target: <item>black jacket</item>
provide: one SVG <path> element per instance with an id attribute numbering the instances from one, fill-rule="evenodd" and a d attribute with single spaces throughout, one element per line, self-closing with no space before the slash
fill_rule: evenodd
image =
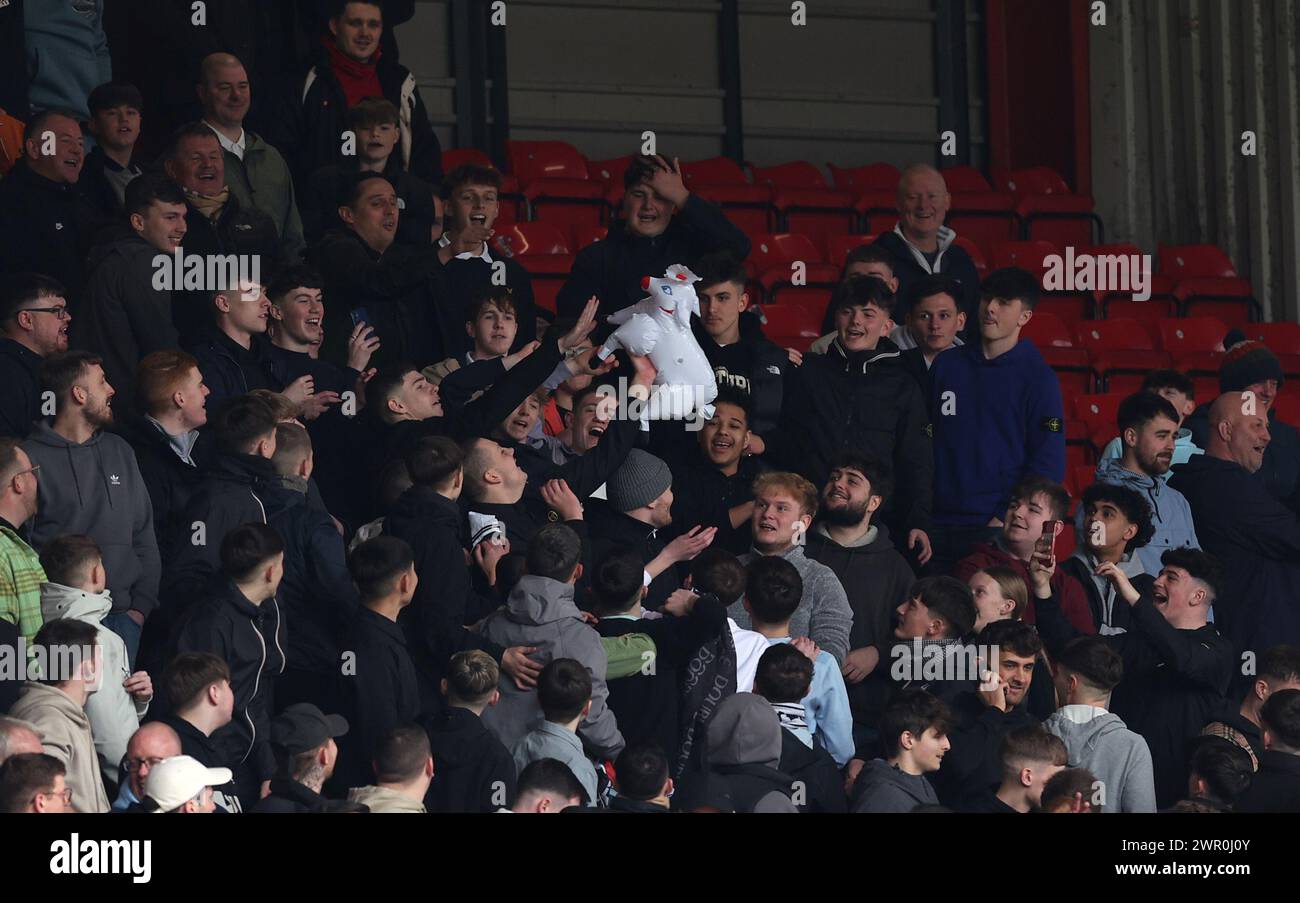
<path id="1" fill-rule="evenodd" d="M 131 229 L 124 227 L 105 234 L 106 240 L 92 248 L 89 261 L 89 277 L 83 302 L 70 327 L 71 344 L 78 349 L 92 352 L 103 358 L 106 378 L 116 391 L 115 405 L 135 401 L 135 378 L 137 365 L 147 355 L 158 350 L 173 350 L 179 348 L 179 337 L 172 321 L 172 292 L 153 288 L 154 260 L 161 252 Z"/>
<path id="2" fill-rule="evenodd" d="M 377 368 L 407 360 L 420 368 L 449 356 L 448 348 L 460 348 L 465 320 L 449 301 L 442 266 L 434 247 L 416 248 L 395 243 L 382 253 L 376 252 L 351 229 L 333 229 L 307 251 L 307 259 L 320 270 L 325 284 L 324 296 L 332 301 L 326 304 L 324 357 L 341 365 L 344 361 L 345 347 L 356 318 L 373 326 L 382 344 L 370 363 Z"/>
<path id="3" fill-rule="evenodd" d="M 266 523 L 266 510 L 260 496 L 278 478 L 270 461 L 261 457 L 242 455 L 219 455 L 204 473 L 196 490 L 180 516 L 179 525 L 184 534 L 174 537 L 169 544 L 172 552 L 170 566 L 164 570 L 160 596 L 164 606 L 182 610 L 196 598 L 202 598 L 220 568 L 219 553 L 221 541 L 229 531 L 245 523 Z M 190 527 L 195 521 L 204 525 L 201 534 Z"/>
<path id="4" fill-rule="evenodd" d="M 343 668 L 340 679 L 340 696 L 349 726 L 348 734 L 339 738 L 340 753 L 337 773 L 348 786 L 366 786 L 374 780 L 371 762 L 376 746 L 385 733 L 395 727 L 414 722 L 420 714 L 420 693 L 416 671 L 409 655 L 402 628 L 382 615 L 363 607 L 347 630 L 344 647 L 354 655 L 351 668 Z"/>
<path id="5" fill-rule="evenodd" d="M 976 693 L 966 693 L 957 699 L 952 707 L 957 724 L 956 729 L 949 732 L 950 749 L 943 758 L 940 770 L 929 777 L 941 803 L 949 807 L 963 809 L 978 802 L 981 797 L 996 790 L 1002 779 L 1001 745 L 1007 734 L 1019 727 L 1038 723 L 1024 702 L 1006 712 L 983 703 Z"/>
<path id="6" fill-rule="evenodd" d="M 825 749 L 815 744 L 811 747 L 807 746 L 791 731 L 782 729 L 782 746 L 779 770 L 802 784 L 803 794 L 793 799 L 801 812 L 816 813 L 846 813 L 848 801 L 843 789 L 844 785 L 843 777 L 831 756 Z"/>
<path id="7" fill-rule="evenodd" d="M 255 813 L 306 813 L 323 812 L 328 800 L 323 796 L 300 783 L 286 778 L 274 778 L 270 784 L 270 794 L 257 802 L 251 811 Z"/>
<path id="8" fill-rule="evenodd" d="M 739 260 L 746 258 L 750 250 L 750 240 L 726 216 L 720 207 L 692 194 L 661 235 L 651 238 L 631 235 L 622 220 L 612 223 L 607 237 L 578 252 L 569 278 L 556 296 L 559 317 L 577 319 L 590 296 L 600 297 L 599 322 L 603 324 L 606 316 L 635 303 L 646 295 L 640 284 L 645 276 L 662 276 L 670 265 L 681 263 L 693 268 L 701 257 L 714 252 L 729 251 Z"/>
<path id="9" fill-rule="evenodd" d="M 1266 750 L 1259 754 L 1260 764 L 1251 784 L 1236 802 L 1233 811 L 1254 813 L 1267 812 L 1280 812 L 1295 813 L 1300 812 L 1300 755 L 1271 750 Z"/>
<path id="10" fill-rule="evenodd" d="M 873 351 L 846 354 L 836 339 L 825 355 L 808 355 L 786 383 L 786 395 L 782 411 L 782 429 L 767 437 L 767 456 L 772 462 L 803 474 L 820 488 L 827 479 L 832 459 L 839 451 L 851 449 L 866 454 L 892 467 L 895 490 L 878 515 L 897 537 L 912 529 L 929 530 L 934 467 L 926 403 L 916 382 L 898 363 L 899 351 L 890 339 L 881 338 Z"/>
<path id="11" fill-rule="evenodd" d="M 258 258 L 261 279 L 265 282 L 279 265 L 280 241 L 277 227 L 267 214 L 253 207 L 243 207 L 232 192 L 215 222 L 187 202 L 187 231 L 182 245 L 185 255 L 239 255 L 245 258 Z M 172 296 L 173 320 L 183 345 L 192 345 L 201 341 L 212 320 L 211 292 L 202 291 L 173 291 Z"/>
<path id="12" fill-rule="evenodd" d="M 359 612 L 360 602 L 348 570 L 344 542 L 328 513 L 309 504 L 305 487 L 297 488 L 280 479 L 266 482 L 258 494 L 266 509 L 267 523 L 277 531 L 284 543 L 284 573 L 277 596 L 286 620 L 292 627 L 285 650 L 288 668 L 313 672 L 331 679 L 339 673 L 341 650 L 352 647 L 341 644 L 345 629 Z"/>
<path id="13" fill-rule="evenodd" d="M 144 416 L 128 413 L 116 415 L 113 429 L 131 445 L 153 506 L 155 532 L 164 569 L 168 568 L 173 548 L 178 540 L 187 541 L 190 526 L 179 519 L 203 479 L 199 467 L 185 463 L 171 446 L 165 433 Z"/>
<path id="14" fill-rule="evenodd" d="M 213 738 L 226 752 L 227 760 L 252 771 L 262 780 L 271 778 L 275 765 L 269 742 L 273 678 L 284 670 L 284 628 L 278 603 L 272 598 L 259 605 L 252 604 L 228 579 L 195 610 L 180 632 L 177 646 L 179 652 L 210 652 L 223 659 L 231 670 L 230 686 L 234 694 L 234 716 L 229 724 L 214 733 Z"/>
<path id="15" fill-rule="evenodd" d="M 396 242 L 418 247 L 429 247 L 432 243 L 432 228 L 437 220 L 434 200 L 439 188 L 403 170 L 400 163 L 400 154 L 395 152 L 390 158 L 382 174 L 394 186 L 400 209 Z M 344 227 L 338 213 L 337 193 L 344 179 L 360 172 L 359 157 L 349 157 L 340 163 L 323 166 L 311 174 L 308 192 L 301 201 L 304 236 L 309 244 L 317 242 L 330 230 Z"/>
<path id="16" fill-rule="evenodd" d="M 752 486 L 755 479 L 768 469 L 760 458 L 752 456 L 741 457 L 736 475 L 728 477 L 701 455 L 696 454 L 690 463 L 675 467 L 673 471 L 673 522 L 667 530 L 670 536 L 679 535 L 697 526 L 718 527 L 718 532 L 712 545 L 740 556 L 752 549 L 752 529 L 750 519 L 733 528 L 730 518 L 730 510 L 753 500 Z"/>
<path id="17" fill-rule="evenodd" d="M 467 709 L 451 707 L 426 721 L 436 771 L 425 798 L 425 806 L 430 813 L 462 813 L 493 812 L 514 802 L 517 775 L 513 758 L 497 736 L 488 729 L 477 714 Z"/>
<path id="18" fill-rule="evenodd" d="M 959 308 L 967 314 L 966 334 L 978 337 L 979 332 L 978 313 L 980 296 L 978 271 L 968 253 L 958 245 L 952 244 L 947 248 L 939 262 L 937 273 L 958 280 L 962 287 L 962 296 L 959 300 Z M 909 286 L 914 282 L 932 275 L 932 271 L 917 260 L 911 249 L 897 232 L 891 231 L 881 235 L 874 244 L 886 249 L 894 258 L 894 272 L 899 284 L 896 296 L 900 300 L 906 297 Z M 895 309 L 895 320 L 901 323 L 904 319 L 906 311 Z"/>
<path id="19" fill-rule="evenodd" d="M 601 618 L 596 628 L 602 637 L 617 637 L 635 633 L 649 635 L 654 641 L 656 649 L 652 668 L 643 668 L 640 673 L 608 680 L 608 703 L 628 744 L 647 743 L 658 745 L 667 754 L 672 755 L 680 746 L 679 701 L 682 670 L 702 644 L 716 637 L 726 626 L 726 610 L 713 594 L 700 596 L 690 614 L 681 618 L 669 615 L 657 619 Z"/>
<path id="20" fill-rule="evenodd" d="M 123 218 L 123 202 L 110 182 L 108 174 L 125 171 L 121 166 L 107 156 L 101 147 L 96 146 L 86 156 L 78 182 L 78 187 L 95 210 L 100 219 L 105 221 Z M 142 172 L 133 160 L 129 169 L 136 177 Z"/>
<path id="21" fill-rule="evenodd" d="M 327 48 L 317 47 L 313 56 L 313 66 L 303 74 L 285 79 L 272 91 L 260 131 L 264 138 L 279 149 L 289 163 L 299 196 L 305 196 L 309 191 L 311 175 L 322 167 L 342 161 L 341 136 L 347 129 L 348 102 L 344 90 L 333 72 Z M 432 185 L 440 184 L 443 176 L 440 143 L 431 125 L 414 76 L 408 69 L 397 62 L 395 55 L 381 54 L 375 67 L 384 97 L 398 107 L 402 139 L 393 152 L 400 157 L 409 141 L 409 162 L 405 169 Z"/>
<path id="22" fill-rule="evenodd" d="M 744 313 L 740 317 L 740 341 L 730 346 L 721 346 L 707 333 L 699 316 L 693 316 L 691 320 L 693 334 L 712 366 L 719 391 L 728 388 L 750 398 L 749 427 L 755 434 L 766 435 L 780 423 L 783 400 L 783 382 L 790 365 L 788 352 L 766 338 L 756 315 Z"/>
<path id="23" fill-rule="evenodd" d="M 59 279 L 67 290 L 66 298 L 74 315 L 78 314 L 86 283 L 86 256 L 95 239 L 95 233 L 104 224 L 75 184 L 61 184 L 37 175 L 21 159 L 0 183 L 0 273 L 37 272 Z"/>
<path id="24" fill-rule="evenodd" d="M 40 380 L 39 371 L 44 358 L 24 346 L 8 338 L 0 337 L 0 383 L 4 388 L 0 395 L 0 436 L 23 438 L 30 432 L 33 423 L 41 417 Z"/>
<path id="25" fill-rule="evenodd" d="M 881 658 L 875 672 L 887 671 L 890 665 L 889 654 L 894 642 L 893 621 L 895 610 L 904 600 L 915 579 L 913 571 L 893 544 L 887 527 L 877 523 L 875 539 L 862 545 L 847 547 L 833 541 L 818 523 L 806 533 L 805 556 L 828 566 L 839 579 L 845 590 L 853 615 L 849 644 L 851 650 L 873 645 L 879 650 Z M 877 722 L 887 701 L 889 685 L 874 672 L 858 684 L 846 684 L 855 723 L 873 725 Z"/>
<path id="26" fill-rule="evenodd" d="M 1276 408 L 1268 411 L 1268 427 L 1271 439 L 1265 450 L 1261 469 L 1254 474 L 1254 479 L 1261 481 L 1265 486 L 1269 495 L 1286 505 L 1294 513 L 1300 516 L 1300 430 L 1277 419 Z M 1208 418 L 1210 403 L 1205 403 L 1198 407 L 1187 419 L 1184 426 L 1191 431 L 1193 440 L 1201 449 L 1207 446 L 1210 428 Z"/>
<path id="27" fill-rule="evenodd" d="M 477 588 L 465 563 L 461 513 L 457 504 L 428 487 L 414 486 L 403 493 L 384 521 L 384 533 L 408 541 L 414 552 L 414 561 L 419 583 L 411 603 L 398 618 L 407 638 L 407 646 L 419 674 L 424 711 L 437 711 L 439 687 L 451 656 L 463 650 L 482 649 L 499 662 L 505 649 L 476 633 L 466 629 L 466 625 L 476 623 L 499 605 L 499 600 Z"/>
<path id="28" fill-rule="evenodd" d="M 9 115 L 24 122 L 29 118 L 28 87 L 30 76 L 25 45 L 23 0 L 15 0 L 0 8 L 0 109 L 4 109 Z"/>
<path id="29" fill-rule="evenodd" d="M 651 526 L 624 513 L 616 511 L 606 502 L 592 500 L 585 504 L 584 518 L 587 522 L 591 543 L 591 555 L 587 566 L 592 569 L 607 555 L 615 551 L 633 550 L 640 556 L 643 566 L 650 563 L 665 547 L 665 541 Z M 642 604 L 648 609 L 658 610 L 673 592 L 680 587 L 685 570 L 672 565 L 655 577 Z"/>
<path id="30" fill-rule="evenodd" d="M 1060 572 L 1069 577 L 1074 577 L 1083 588 L 1088 602 L 1094 624 L 1099 625 L 1107 623 L 1104 600 L 1089 565 L 1077 557 L 1072 555 L 1059 563 Z M 1131 608 L 1116 594 L 1109 611 L 1111 627 L 1127 630 L 1131 621 Z M 1139 593 L 1148 595 L 1156 576 L 1144 573 L 1131 578 L 1130 582 Z"/>
<path id="31" fill-rule="evenodd" d="M 1214 607 L 1217 627 L 1240 649 L 1260 649 L 1279 643 L 1300 643 L 1300 609 L 1294 602 L 1300 598 L 1300 518 L 1268 492 L 1264 482 L 1233 462 L 1196 454 L 1187 462 L 1174 468 L 1169 485 L 1187 497 L 1201 549 L 1216 557 L 1224 568 L 1224 579 Z"/>
<path id="32" fill-rule="evenodd" d="M 249 349 L 245 349 L 214 326 L 209 326 L 202 341 L 190 346 L 190 352 L 197 361 L 205 383 L 210 391 L 207 402 L 210 410 L 217 411 L 229 400 L 257 389 L 280 390 L 283 386 L 277 385 L 272 375 L 269 340 L 263 335 L 253 335 Z"/>

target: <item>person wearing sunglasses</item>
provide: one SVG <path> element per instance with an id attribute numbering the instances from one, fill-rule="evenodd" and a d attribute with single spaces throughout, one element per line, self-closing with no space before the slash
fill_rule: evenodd
<path id="1" fill-rule="evenodd" d="M 0 384 L 6 388 L 0 395 L 0 435 L 24 438 L 41 415 L 39 373 L 43 360 L 53 354 L 65 352 L 68 347 L 68 331 L 71 320 L 62 284 L 50 277 L 35 273 L 21 273 L 6 278 L 0 286 Z"/>

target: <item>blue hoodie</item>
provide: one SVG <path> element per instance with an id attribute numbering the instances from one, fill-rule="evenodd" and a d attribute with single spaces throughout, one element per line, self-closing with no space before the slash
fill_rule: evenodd
<path id="1" fill-rule="evenodd" d="M 39 0 L 24 4 L 24 24 L 28 65 L 31 76 L 28 99 L 33 110 L 62 109 L 77 113 L 84 118 L 89 118 L 88 95 L 97 86 L 113 79 L 108 45 L 103 27 L 103 0 Z"/>
<path id="2" fill-rule="evenodd" d="M 1164 479 L 1150 477 L 1130 471 L 1122 467 L 1119 460 L 1103 460 L 1096 469 L 1096 481 L 1125 486 L 1138 492 L 1150 505 L 1155 533 L 1148 544 L 1136 551 L 1147 573 L 1158 576 L 1162 568 L 1161 556 L 1166 549 L 1182 547 L 1201 548 L 1196 535 L 1190 505 L 1182 494 L 1168 485 Z M 1076 518 L 1076 535 L 1083 536 L 1084 512 L 1081 505 Z"/>
<path id="3" fill-rule="evenodd" d="M 1171 465 L 1177 465 L 1185 463 L 1194 455 L 1203 454 L 1204 450 L 1196 444 L 1189 429 L 1184 428 L 1177 431 L 1175 448 Z M 1122 440 L 1118 435 L 1106 445 L 1100 457 L 1101 461 L 1119 460 L 1123 455 L 1124 450 Z M 1162 475 L 1161 479 L 1167 482 L 1172 474 L 1172 470 Z"/>
<path id="4" fill-rule="evenodd" d="M 982 525 L 1006 512 L 1011 488 L 1023 477 L 1036 474 L 1061 483 L 1065 469 L 1064 409 L 1058 379 L 1035 347 L 1023 340 L 1015 348 L 991 360 L 985 358 L 980 341 L 953 348 L 936 358 L 930 370 L 932 386 L 930 397 L 934 450 L 934 522 L 943 525 Z"/>

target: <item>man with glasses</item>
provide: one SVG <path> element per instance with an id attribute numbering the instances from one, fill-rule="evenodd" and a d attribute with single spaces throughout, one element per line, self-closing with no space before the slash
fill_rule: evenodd
<path id="1" fill-rule="evenodd" d="M 0 285 L 0 385 L 5 389 L 0 394 L 0 436 L 25 437 L 40 416 L 39 369 L 44 358 L 67 350 L 70 320 L 64 288 L 57 280 L 35 273 L 20 273 L 5 279 Z"/>
<path id="2" fill-rule="evenodd" d="M 152 769 L 165 759 L 183 754 L 180 738 L 174 729 L 162 722 L 150 722 L 141 726 L 132 736 L 128 743 L 126 755 L 121 764 L 120 772 L 125 778 L 120 787 L 118 796 L 112 805 L 113 812 L 121 812 L 140 805 L 145 795 L 145 783 Z"/>
<path id="3" fill-rule="evenodd" d="M 37 511 L 37 469 L 14 438 L 0 438 L 0 618 L 14 624 L 20 636 L 30 642 L 43 624 L 40 602 L 40 588 L 46 577 L 37 553 L 19 534 L 19 530 Z"/>
<path id="4" fill-rule="evenodd" d="M 35 813 L 67 813 L 72 811 L 72 789 L 66 784 L 66 770 L 63 764 L 53 757 L 42 753 L 27 753 L 14 756 L 0 766 L 0 814 Z"/>

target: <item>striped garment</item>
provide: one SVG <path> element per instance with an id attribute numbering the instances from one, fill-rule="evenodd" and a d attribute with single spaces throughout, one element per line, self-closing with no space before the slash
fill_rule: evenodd
<path id="1" fill-rule="evenodd" d="M 32 640 L 43 624 L 40 601 L 40 588 L 46 577 L 36 552 L 6 524 L 0 527 L 0 616 L 16 625 L 20 634 L 28 641 Z"/>

